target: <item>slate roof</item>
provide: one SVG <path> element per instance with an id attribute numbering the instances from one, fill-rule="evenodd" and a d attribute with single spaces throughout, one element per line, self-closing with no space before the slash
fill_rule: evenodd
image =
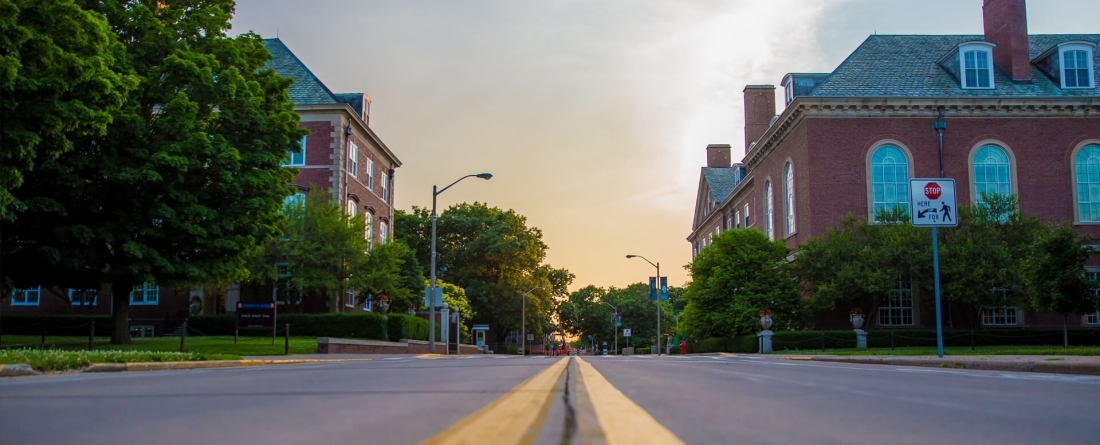
<path id="1" fill-rule="evenodd" d="M 719 168 L 703 167 L 702 173 L 710 189 L 712 195 L 712 199 L 716 202 L 720 202 L 734 190 L 738 183 L 737 178 L 737 169 L 730 167 Z"/>
<path id="2" fill-rule="evenodd" d="M 961 43 L 984 40 L 982 35 L 871 35 L 819 86 L 807 97 L 912 97 L 929 98 L 952 97 L 973 98 L 990 97 L 1050 98 L 1067 97 L 1100 97 L 1100 89 L 1064 89 L 1032 64 L 1032 83 L 1014 83 L 999 69 L 995 69 L 994 89 L 963 89 L 957 79 L 938 63 L 941 58 L 955 50 Z M 1034 59 L 1062 42 L 1075 41 L 1091 42 L 1100 48 L 1100 34 L 1058 34 L 1054 35 L 1029 35 L 1030 59 Z M 1099 78 L 1094 80 L 1094 85 L 1100 85 L 1100 57 L 1094 56 L 1094 74 Z"/>
<path id="3" fill-rule="evenodd" d="M 272 54 L 273 58 L 267 62 L 266 67 L 273 69 L 282 76 L 293 78 L 295 82 L 289 87 L 289 100 L 298 105 L 319 105 L 343 103 L 314 75 L 279 38 L 264 39 L 264 44 L 267 50 Z"/>

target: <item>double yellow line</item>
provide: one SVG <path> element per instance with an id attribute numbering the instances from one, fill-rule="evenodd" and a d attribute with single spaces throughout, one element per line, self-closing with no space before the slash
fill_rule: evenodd
<path id="1" fill-rule="evenodd" d="M 643 444 L 684 444 L 681 440 L 604 378 L 594 367 L 579 357 L 563 357 L 533 377 L 521 383 L 491 403 L 422 443 L 426 445 L 491 444 L 532 444 L 539 435 L 555 396 L 559 396 L 565 385 L 566 373 L 574 380 L 571 393 L 577 427 L 576 436 L 582 444 L 595 443 L 612 445 Z"/>

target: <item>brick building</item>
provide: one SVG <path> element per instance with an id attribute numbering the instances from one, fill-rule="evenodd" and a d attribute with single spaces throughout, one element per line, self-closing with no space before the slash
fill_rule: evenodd
<path id="1" fill-rule="evenodd" d="M 688 239 L 695 255 L 722 229 L 752 227 L 774 240 L 783 240 L 794 252 L 811 237 L 820 235 L 850 212 L 872 219 L 876 209 L 899 207 L 908 209 L 908 178 L 940 177 L 939 140 L 933 125 L 941 116 L 947 127 L 943 134 L 943 176 L 956 179 L 959 206 L 974 203 L 983 191 L 1018 195 L 1021 210 L 1049 221 L 1070 221 L 1083 233 L 1100 239 L 1100 96 L 1097 51 L 1100 35 L 1028 35 L 1024 0 L 986 0 L 983 7 L 985 35 L 871 35 L 831 73 L 789 73 L 782 80 L 785 108 L 776 114 L 774 85 L 751 85 L 744 87 L 745 155 L 740 163 L 731 164 L 730 145 L 708 145 L 706 166 L 702 170 L 693 226 Z M 875 323 L 880 326 L 928 326 L 934 324 L 934 312 L 912 297 L 911 283 L 902 278 L 896 291 L 886 296 Z M 1005 306 L 983 312 L 983 324 L 1018 326 L 1061 325 L 1061 318 Z M 1100 312 L 1071 319 L 1072 324 L 1100 327 Z"/>
<path id="2" fill-rule="evenodd" d="M 392 240 L 393 203 L 395 187 L 395 171 L 402 163 L 369 126 L 370 98 L 366 93 L 333 93 L 278 39 L 267 39 L 263 42 L 273 57 L 267 65 L 280 74 L 295 79 L 289 90 L 290 100 L 295 103 L 302 126 L 312 132 L 301 141 L 301 153 L 289 153 L 285 165 L 299 169 L 299 174 L 292 183 L 300 192 L 288 199 L 300 199 L 307 193 L 330 193 L 350 213 L 364 219 L 372 245 Z M 131 320 L 135 335 L 159 335 L 177 329 L 189 314 L 215 314 L 235 311 L 237 301 L 268 301 L 281 295 L 278 288 L 233 284 L 223 287 L 206 285 L 191 289 L 168 289 L 153 285 L 137 286 L 131 294 Z M 28 315 L 66 313 L 111 314 L 110 298 L 99 299 L 98 295 L 109 295 L 108 289 L 52 289 L 40 288 L 15 290 L 4 310 L 5 314 Z M 362 311 L 369 308 L 355 302 L 355 294 L 350 293 L 325 302 L 311 302 L 303 309 L 310 312 Z"/>

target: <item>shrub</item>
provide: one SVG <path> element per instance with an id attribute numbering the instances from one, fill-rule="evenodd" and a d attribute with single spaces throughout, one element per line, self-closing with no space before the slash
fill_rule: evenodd
<path id="1" fill-rule="evenodd" d="M 650 354 L 651 348 L 649 347 L 645 347 L 643 348 L 636 348 L 635 350 L 635 354 L 638 355 L 646 355 Z"/>
<path id="2" fill-rule="evenodd" d="M 357 313 L 293 314 L 278 314 L 276 322 L 280 330 L 287 324 L 291 324 L 291 335 L 296 336 L 353 338 L 373 339 L 380 340 L 384 338 L 387 327 L 383 315 L 371 312 Z M 230 336 L 234 334 L 235 315 L 192 316 L 187 320 L 191 329 L 190 335 L 213 335 Z M 268 335 L 260 331 L 240 331 L 240 335 Z"/>
<path id="3" fill-rule="evenodd" d="M 89 332 L 89 322 L 94 322 L 96 334 L 100 336 L 109 335 L 111 331 L 111 315 L 60 314 L 56 315 L 37 316 L 7 315 L 0 317 L 0 323 L 4 334 L 17 335 L 42 335 L 44 322 L 45 326 L 45 335 L 50 336 L 87 336 Z"/>
<path id="4" fill-rule="evenodd" d="M 515 355 L 520 355 L 520 351 L 518 346 L 514 345 L 504 345 L 498 347 L 495 351 L 496 354 Z"/>
<path id="5" fill-rule="evenodd" d="M 823 333 L 826 349 L 850 349 L 856 347 L 856 335 L 852 330 L 830 331 L 778 331 L 771 337 L 774 351 L 795 350 L 821 350 Z M 974 346 L 1023 346 L 1062 345 L 1062 331 L 1057 329 L 1008 328 L 1004 329 L 986 329 L 974 331 Z M 909 347 L 916 346 L 933 347 L 937 344 L 935 330 L 923 329 L 909 329 L 879 330 L 868 332 L 868 348 L 887 348 L 891 346 L 891 332 L 893 332 L 895 347 Z M 729 352 L 734 353 L 755 353 L 759 351 L 759 339 L 754 333 L 730 338 L 710 338 L 689 343 L 689 353 Z M 1100 346 L 1100 331 L 1093 329 L 1069 329 L 1069 344 L 1076 346 Z M 971 346 L 971 332 L 967 330 L 944 330 L 944 346 Z"/>
<path id="6" fill-rule="evenodd" d="M 388 321 L 388 330 L 390 340 L 394 341 L 402 339 L 417 340 L 427 340 L 429 328 L 428 320 L 419 317 L 402 314 L 390 314 Z"/>

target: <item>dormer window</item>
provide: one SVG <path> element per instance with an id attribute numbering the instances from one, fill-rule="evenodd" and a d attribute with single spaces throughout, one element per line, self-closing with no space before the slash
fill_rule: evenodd
<path id="1" fill-rule="evenodd" d="M 969 89 L 989 89 L 994 87 L 991 50 L 994 45 L 984 42 L 975 42 L 961 45 L 959 49 L 961 72 L 961 79 L 962 88 Z"/>
<path id="2" fill-rule="evenodd" d="M 1059 47 L 1062 88 L 1092 88 L 1094 76 L 1093 71 L 1093 52 L 1091 46 L 1080 44 L 1066 44 Z"/>

